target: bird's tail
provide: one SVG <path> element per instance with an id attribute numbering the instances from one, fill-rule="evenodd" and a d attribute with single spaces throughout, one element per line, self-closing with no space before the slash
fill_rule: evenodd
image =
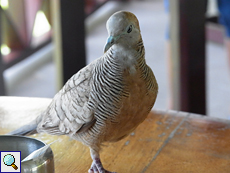
<path id="1" fill-rule="evenodd" d="M 37 133 L 37 129 L 36 131 L 37 127 L 39 121 L 40 123 L 41 116 L 38 116 L 37 118 L 28 124 L 21 127 L 17 129 L 6 134 L 7 135 L 17 135 L 22 136 L 31 135 Z"/>
<path id="2" fill-rule="evenodd" d="M 22 136 L 29 135 L 37 133 L 36 128 L 37 128 L 37 124 L 30 124 L 32 123 L 25 125 L 17 129 L 6 134 L 7 135 L 17 135 Z"/>

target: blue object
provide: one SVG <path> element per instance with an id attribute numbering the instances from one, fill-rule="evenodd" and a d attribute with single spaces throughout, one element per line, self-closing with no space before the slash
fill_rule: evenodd
<path id="1" fill-rule="evenodd" d="M 164 0 L 164 6 L 166 11 L 169 12 L 169 0 Z"/>
<path id="2" fill-rule="evenodd" d="M 164 4 L 165 10 L 168 14 L 169 12 L 169 0 L 164 0 Z M 170 39 L 169 28 L 168 23 L 167 25 L 165 35 L 166 40 L 169 40 Z"/>
<path id="3" fill-rule="evenodd" d="M 11 166 L 15 161 L 14 156 L 10 154 L 6 154 L 8 155 L 5 155 L 3 160 L 4 162 L 7 166 Z"/>
<path id="4" fill-rule="evenodd" d="M 218 7 L 220 14 L 220 22 L 223 26 L 224 25 L 226 32 L 226 36 L 230 38 L 230 0 L 219 0 L 217 1 L 218 3 Z"/>

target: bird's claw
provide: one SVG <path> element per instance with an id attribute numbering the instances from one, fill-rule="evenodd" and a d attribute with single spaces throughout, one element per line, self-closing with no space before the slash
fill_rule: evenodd
<path id="1" fill-rule="evenodd" d="M 111 172 L 104 169 L 102 164 L 100 160 L 101 159 L 95 159 L 95 161 L 94 159 L 90 169 L 89 168 L 88 173 L 117 173 L 115 172 Z"/>

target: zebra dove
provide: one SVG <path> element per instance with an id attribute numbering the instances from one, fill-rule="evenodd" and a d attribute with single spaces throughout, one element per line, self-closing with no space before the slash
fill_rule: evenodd
<path id="1" fill-rule="evenodd" d="M 140 31 L 139 23 L 135 15 L 130 12 L 124 11 L 119 11 L 112 15 L 108 20 L 106 25 L 109 36 L 104 51 L 104 55 L 82 69 L 70 78 L 64 86 L 55 96 L 46 111 L 42 113 L 39 117 L 30 124 L 9 134 L 14 134 L 23 135 L 31 131 L 44 132 L 53 135 L 67 135 L 76 140 L 80 141 L 90 148 L 91 157 L 93 161 L 91 167 L 88 172 L 93 173 L 97 172 L 102 173 L 110 172 L 103 168 L 99 155 L 102 144 L 106 142 L 115 142 L 123 138 L 132 132 L 140 123 L 144 121 L 154 104 L 158 93 L 158 84 L 152 71 L 145 61 L 145 51 Z"/>

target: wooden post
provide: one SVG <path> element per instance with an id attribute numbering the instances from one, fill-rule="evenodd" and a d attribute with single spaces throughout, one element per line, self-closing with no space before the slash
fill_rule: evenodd
<path id="1" fill-rule="evenodd" d="M 55 45 L 55 59 L 57 67 L 58 84 L 58 91 L 62 87 L 65 82 L 74 74 L 86 65 L 85 42 L 85 30 L 84 21 L 85 17 L 84 8 L 84 1 L 72 0 L 54 0 L 52 3 L 53 8 L 52 12 L 53 16 L 54 35 Z"/>
<path id="2" fill-rule="evenodd" d="M 173 1 L 170 1 L 171 25 L 171 36 L 172 54 L 173 78 L 175 78 L 173 86 L 174 93 L 173 97 L 173 102 L 177 102 L 176 103 L 174 108 L 179 110 L 196 113 L 202 114 L 206 115 L 206 88 L 205 81 L 206 83 L 205 70 L 205 22 L 206 0 L 177 0 Z"/>

